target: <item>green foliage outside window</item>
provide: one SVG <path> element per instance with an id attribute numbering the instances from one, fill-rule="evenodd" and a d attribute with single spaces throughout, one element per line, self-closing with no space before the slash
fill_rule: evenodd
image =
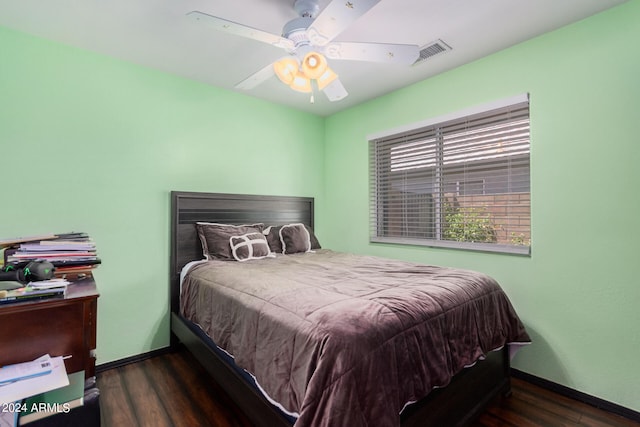
<path id="1" fill-rule="evenodd" d="M 485 208 L 469 207 L 460 207 L 448 202 L 445 205 L 445 225 L 443 235 L 444 239 L 448 240 L 464 242 L 472 242 L 497 243 L 497 235 L 489 212 Z"/>
<path id="2" fill-rule="evenodd" d="M 511 238 L 510 243 L 514 245 L 525 246 L 531 246 L 531 239 L 526 237 L 523 233 L 515 234 L 517 233 L 512 232 L 511 234 Z"/>

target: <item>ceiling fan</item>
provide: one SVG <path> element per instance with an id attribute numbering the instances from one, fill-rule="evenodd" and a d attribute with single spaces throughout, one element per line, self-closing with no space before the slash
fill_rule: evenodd
<path id="1" fill-rule="evenodd" d="M 325 94 L 330 101 L 338 101 L 349 95 L 337 75 L 328 65 L 327 59 L 350 60 L 404 64 L 410 65 L 418 58 L 419 49 L 418 45 L 351 42 L 337 42 L 333 40 L 356 20 L 377 4 L 381 0 L 332 0 L 321 12 L 317 0 L 295 0 L 294 9 L 300 16 L 284 24 L 281 36 L 267 32 L 198 11 L 189 12 L 187 16 L 211 25 L 217 30 L 259 41 L 284 49 L 289 55 L 263 68 L 234 86 L 239 89 L 250 90 L 276 74 L 281 81 L 297 91 L 311 93 L 311 102 L 313 102 L 313 84 Z"/>

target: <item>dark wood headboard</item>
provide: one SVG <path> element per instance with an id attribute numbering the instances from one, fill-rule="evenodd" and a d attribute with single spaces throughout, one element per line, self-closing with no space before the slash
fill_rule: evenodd
<path id="1" fill-rule="evenodd" d="M 266 225 L 281 225 L 291 223 L 304 223 L 314 228 L 314 199 L 309 197 L 266 196 L 262 195 L 248 195 L 171 191 L 171 229 L 170 266 L 171 310 L 175 312 L 179 312 L 179 274 L 184 265 L 191 261 L 203 258 L 201 246 L 194 224 L 199 221 L 231 224 L 246 224 L 262 222 Z"/>

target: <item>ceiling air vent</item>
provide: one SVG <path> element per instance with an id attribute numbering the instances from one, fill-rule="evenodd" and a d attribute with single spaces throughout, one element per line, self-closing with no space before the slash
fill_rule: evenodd
<path id="1" fill-rule="evenodd" d="M 452 48 L 444 42 L 439 39 L 420 48 L 419 55 L 418 59 L 414 63 L 413 65 L 417 65 L 434 56 L 445 52 L 451 50 Z"/>

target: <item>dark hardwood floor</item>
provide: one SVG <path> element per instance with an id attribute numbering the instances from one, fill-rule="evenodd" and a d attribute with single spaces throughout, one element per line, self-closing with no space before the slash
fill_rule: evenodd
<path id="1" fill-rule="evenodd" d="M 97 379 L 100 390 L 102 427 L 175 426 L 248 427 L 252 425 L 213 381 L 192 355 L 184 349 L 99 373 Z M 512 395 L 508 398 L 500 399 L 493 403 L 472 427 L 493 427 L 498 426 L 537 427 L 574 426 L 597 427 L 640 427 L 640 424 L 564 397 L 521 380 L 514 378 L 512 382 Z"/>

